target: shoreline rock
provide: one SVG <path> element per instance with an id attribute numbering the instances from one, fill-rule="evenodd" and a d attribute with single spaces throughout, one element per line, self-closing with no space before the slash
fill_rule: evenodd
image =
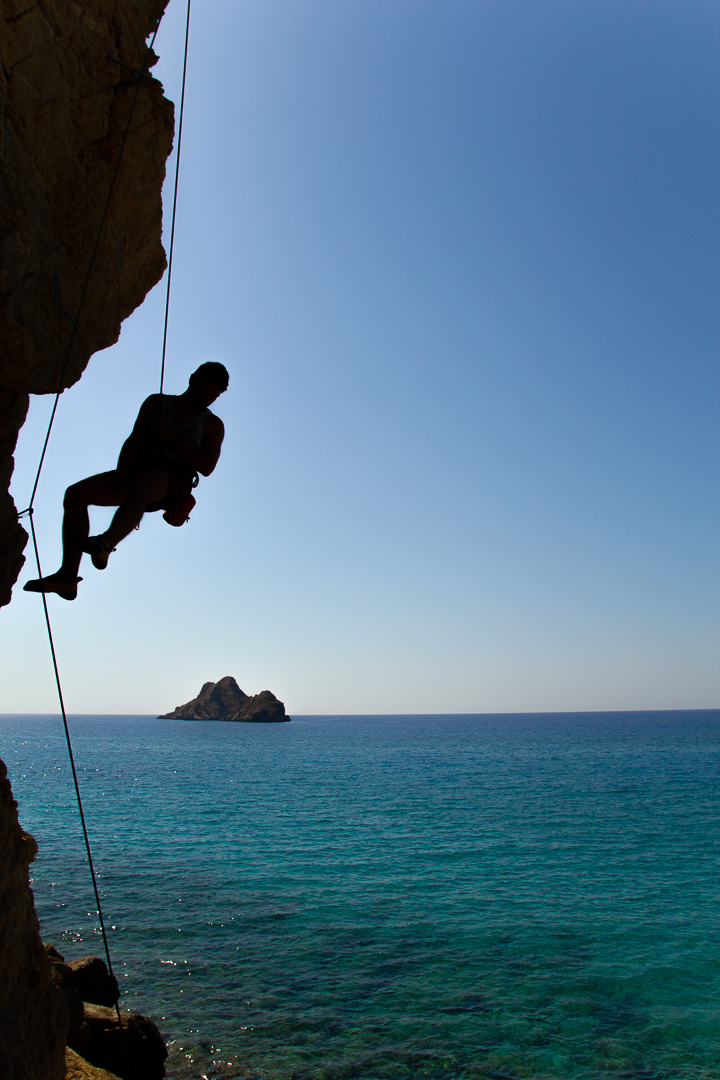
<path id="1" fill-rule="evenodd" d="M 52 964 L 54 983 L 62 992 L 69 1015 L 66 1046 L 80 1060 L 69 1059 L 78 1075 L 92 1077 L 96 1073 L 79 1071 L 86 1065 L 121 1080 L 161 1080 L 165 1075 L 165 1062 L 167 1051 L 162 1035 L 152 1020 L 139 1013 L 121 1011 L 122 1030 L 119 1025 L 115 1005 L 119 999 L 118 985 L 102 958 L 87 956 L 68 963 L 53 945 L 46 945 L 45 950 Z"/>
<path id="2" fill-rule="evenodd" d="M 104 1069 L 93 1066 L 83 1058 L 75 1051 L 68 1047 L 65 1056 L 65 1065 L 66 1069 L 65 1080 L 121 1080 L 116 1075 Z"/>
<path id="3" fill-rule="evenodd" d="M 269 690 L 250 697 L 242 691 L 233 677 L 225 676 L 216 683 L 206 682 L 197 697 L 166 714 L 162 714 L 158 719 L 168 719 L 262 723 L 288 722 L 292 719 L 285 712 L 285 706 Z"/>

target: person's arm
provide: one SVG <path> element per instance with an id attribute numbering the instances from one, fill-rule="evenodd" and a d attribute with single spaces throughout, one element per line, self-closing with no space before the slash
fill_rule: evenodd
<path id="1" fill-rule="evenodd" d="M 224 425 L 218 417 L 211 413 L 207 417 L 204 425 L 200 446 L 196 446 L 184 440 L 169 428 L 165 422 L 161 421 L 155 425 L 155 431 L 163 441 L 169 443 L 177 454 L 183 458 L 194 470 L 208 477 L 214 470 L 220 455 L 224 434 Z"/>

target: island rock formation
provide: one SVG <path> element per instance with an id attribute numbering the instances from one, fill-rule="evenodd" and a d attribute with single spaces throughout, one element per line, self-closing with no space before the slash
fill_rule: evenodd
<path id="1" fill-rule="evenodd" d="M 198 696 L 193 700 L 158 718 L 162 719 L 211 720 L 261 723 L 290 721 L 290 717 L 285 714 L 285 706 L 269 690 L 250 697 L 242 691 L 233 677 L 227 675 L 216 683 L 208 682 L 204 684 Z"/>
<path id="2" fill-rule="evenodd" d="M 161 191 L 173 138 L 174 110 L 160 83 L 147 73 L 158 58 L 147 50 L 146 39 L 155 29 L 168 0 L 86 0 L 80 5 L 61 0 L 0 0 L 0 381 L 0 605 L 6 604 L 23 563 L 27 537 L 8 492 L 18 431 L 25 419 L 29 394 L 53 394 L 77 382 L 93 353 L 116 342 L 122 322 L 160 279 L 167 263 L 161 241 L 162 219 Z M 72 326 L 87 282 L 77 329 Z M 99 236 L 91 274 L 87 276 Z"/>

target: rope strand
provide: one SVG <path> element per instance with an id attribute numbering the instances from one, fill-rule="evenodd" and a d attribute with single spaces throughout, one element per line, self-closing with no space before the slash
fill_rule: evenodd
<path id="1" fill-rule="evenodd" d="M 176 214 L 183 122 L 187 65 L 189 36 L 191 0 L 188 0 L 186 21 L 183 68 L 179 122 L 172 211 L 170 241 L 168 259 L 168 269 L 161 364 L 160 387 L 160 394 L 163 394 L 170 297 Z"/>
<path id="2" fill-rule="evenodd" d="M 58 696 L 75 791 L 81 822 L 83 835 L 98 913 L 101 932 L 109 973 L 113 975 L 112 966 L 99 892 L 90 845 L 71 741 L 57 659 L 47 603 L 46 594 L 41 592 L 44 614 Z M 39 576 L 42 577 L 38 545 L 32 511 L 29 512 L 29 518 L 32 542 Z M 119 1006 L 118 1011 L 118 1018 L 120 1021 Z"/>

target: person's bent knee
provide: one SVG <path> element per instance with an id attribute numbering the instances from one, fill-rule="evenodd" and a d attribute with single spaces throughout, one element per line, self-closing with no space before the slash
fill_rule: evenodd
<path id="1" fill-rule="evenodd" d="M 81 481 L 68 487 L 65 492 L 64 499 L 64 507 L 67 508 L 74 505 L 83 504 L 83 481 Z"/>

